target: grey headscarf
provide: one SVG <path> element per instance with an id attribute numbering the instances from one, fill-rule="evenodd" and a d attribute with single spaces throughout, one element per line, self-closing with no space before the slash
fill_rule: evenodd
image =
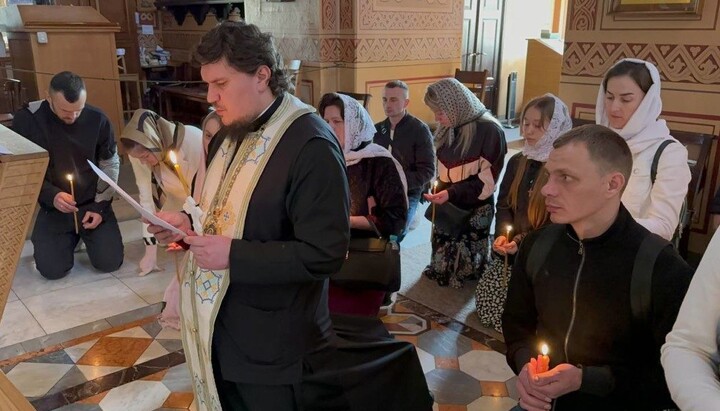
<path id="1" fill-rule="evenodd" d="M 455 139 L 454 128 L 467 124 L 479 119 L 489 111 L 477 97 L 474 93 L 457 80 L 453 78 L 446 78 L 429 85 L 425 97 L 425 103 L 433 109 L 441 110 L 448 118 L 452 126 L 450 127 L 439 125 L 435 133 L 435 139 L 436 147 L 453 144 Z"/>

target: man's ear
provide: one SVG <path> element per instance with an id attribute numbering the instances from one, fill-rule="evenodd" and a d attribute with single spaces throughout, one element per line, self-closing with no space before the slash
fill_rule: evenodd
<path id="1" fill-rule="evenodd" d="M 608 194 L 613 195 L 621 195 L 626 183 L 625 178 L 623 174 L 619 172 L 614 172 L 609 176 L 608 185 Z"/>
<path id="2" fill-rule="evenodd" d="M 263 84 L 268 87 L 272 73 L 269 67 L 265 65 L 263 65 L 258 68 L 256 72 L 256 76 L 258 80 L 258 82 Z"/>

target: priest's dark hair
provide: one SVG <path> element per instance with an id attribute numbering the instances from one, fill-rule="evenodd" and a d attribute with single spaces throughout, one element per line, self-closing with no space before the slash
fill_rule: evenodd
<path id="1" fill-rule="evenodd" d="M 194 53 L 195 60 L 202 65 L 218 62 L 224 58 L 231 67 L 243 73 L 253 74 L 263 65 L 270 69 L 271 75 L 268 85 L 275 97 L 286 91 L 291 91 L 292 86 L 284 66 L 283 60 L 275 45 L 273 37 L 270 33 L 263 33 L 256 25 L 239 22 L 226 21 L 210 30 L 203 36 Z"/>
<path id="2" fill-rule="evenodd" d="M 596 164 L 602 173 L 619 172 L 625 177 L 625 182 L 629 181 L 633 163 L 632 154 L 625 140 L 616 132 L 602 125 L 590 124 L 586 124 L 572 129 L 561 136 L 553 143 L 553 148 L 556 149 L 572 143 L 579 143 L 585 146 L 589 154 L 591 161 Z"/>
<path id="3" fill-rule="evenodd" d="M 49 86 L 50 93 L 54 93 L 61 92 L 66 100 L 70 103 L 76 102 L 80 97 L 81 92 L 86 89 L 84 83 L 81 77 L 76 74 L 69 71 L 63 71 L 53 76 Z"/>

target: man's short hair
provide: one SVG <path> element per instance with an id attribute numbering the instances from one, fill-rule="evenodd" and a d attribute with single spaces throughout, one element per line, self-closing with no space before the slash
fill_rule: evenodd
<path id="1" fill-rule="evenodd" d="M 291 91 L 292 86 L 285 70 L 283 60 L 276 48 L 271 34 L 262 32 L 256 25 L 239 22 L 226 21 L 208 31 L 203 37 L 194 52 L 194 58 L 199 64 L 204 65 L 217 62 L 225 58 L 228 64 L 236 70 L 248 74 L 254 74 L 263 64 L 271 70 L 271 75 L 268 86 L 276 97 L 285 91 Z"/>
<path id="2" fill-rule="evenodd" d="M 404 82 L 400 80 L 393 80 L 391 81 L 390 81 L 385 84 L 385 88 L 400 88 L 406 91 L 410 91 L 408 85 Z"/>
<path id="3" fill-rule="evenodd" d="M 408 85 L 404 82 L 400 80 L 393 80 L 391 81 L 390 81 L 385 84 L 385 88 L 399 88 L 405 91 L 406 98 L 407 97 L 409 97 L 409 89 Z"/>
<path id="4" fill-rule="evenodd" d="M 70 103 L 77 102 L 83 90 L 85 90 L 85 86 L 81 77 L 76 74 L 69 71 L 64 71 L 55 75 L 51 80 L 49 87 L 51 93 L 61 92 L 66 100 Z"/>
<path id="5" fill-rule="evenodd" d="M 580 143 L 584 145 L 588 151 L 590 158 L 599 168 L 603 173 L 620 172 L 625 178 L 626 185 L 629 180 L 633 163 L 632 154 L 625 140 L 616 132 L 602 125 L 590 124 L 586 124 L 572 129 L 561 136 L 553 143 L 553 148 L 557 149 L 573 143 Z"/>

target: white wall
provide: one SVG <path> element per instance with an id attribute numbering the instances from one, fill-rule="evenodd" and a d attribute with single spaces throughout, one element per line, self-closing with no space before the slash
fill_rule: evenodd
<path id="1" fill-rule="evenodd" d="M 525 66 L 528 38 L 539 38 L 542 29 L 550 29 L 552 24 L 554 0 L 505 0 L 505 18 L 503 32 L 500 74 L 497 80 L 499 83 L 498 118 L 504 118 L 506 114 L 507 78 L 510 72 L 515 71 L 519 74 L 516 89 L 516 112 L 520 112 L 523 97 Z"/>

